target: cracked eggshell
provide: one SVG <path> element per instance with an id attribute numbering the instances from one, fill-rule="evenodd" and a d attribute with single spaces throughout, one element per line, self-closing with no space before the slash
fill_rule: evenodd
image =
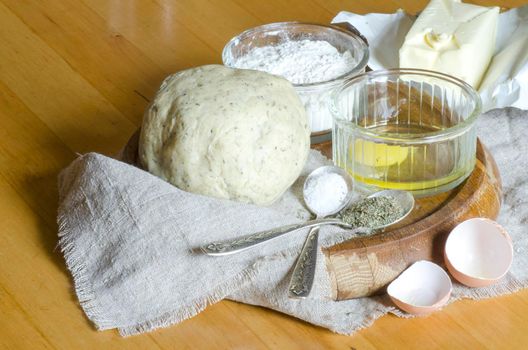
<path id="1" fill-rule="evenodd" d="M 513 259 L 513 245 L 510 237 L 503 227 L 491 220 L 483 218 L 473 218 L 465 221 L 456 226 L 450 234 L 446 242 L 444 254 L 446 266 L 453 277 L 460 282 L 471 287 L 481 287 L 496 283 L 509 272 Z"/>
<path id="2" fill-rule="evenodd" d="M 446 304 L 451 294 L 452 288 L 452 284 L 450 278 L 446 272 L 438 265 L 428 261 L 418 261 L 412 265 L 393 281 L 389 285 L 387 291 L 392 301 L 401 309 L 411 314 L 420 315 L 424 315 L 437 310 Z"/>

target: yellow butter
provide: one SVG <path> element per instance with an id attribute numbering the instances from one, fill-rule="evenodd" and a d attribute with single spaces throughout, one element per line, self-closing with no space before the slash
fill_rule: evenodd
<path id="1" fill-rule="evenodd" d="M 499 7 L 486 7 L 462 3 L 456 0 L 432 0 L 419 16 L 407 34 L 399 53 L 399 67 L 404 68 L 418 68 L 439 71 L 460 78 L 477 89 L 494 53 L 499 11 Z"/>

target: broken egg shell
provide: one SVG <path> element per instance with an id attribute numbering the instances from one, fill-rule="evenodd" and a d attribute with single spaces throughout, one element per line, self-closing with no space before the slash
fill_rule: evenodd
<path id="1" fill-rule="evenodd" d="M 510 268 L 513 260 L 513 245 L 510 237 L 503 227 L 494 221 L 484 218 L 473 218 L 465 221 L 456 226 L 448 237 L 445 245 L 444 256 L 446 266 L 453 277 L 458 281 L 470 287 L 480 287 L 490 285 L 497 282 L 506 275 Z"/>
<path id="2" fill-rule="evenodd" d="M 438 265 L 428 261 L 418 261 L 409 267 L 392 282 L 388 285 L 387 293 L 396 306 L 410 314 L 419 315 L 424 315 L 430 313 L 439 309 L 446 304 L 451 294 L 452 288 L 452 284 L 450 278 L 446 272 Z"/>

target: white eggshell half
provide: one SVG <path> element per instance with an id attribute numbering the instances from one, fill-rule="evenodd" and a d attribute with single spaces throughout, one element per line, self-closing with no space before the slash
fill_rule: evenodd
<path id="1" fill-rule="evenodd" d="M 446 272 L 438 265 L 428 261 L 418 261 L 405 270 L 402 274 L 389 284 L 387 291 L 392 301 L 401 309 L 409 313 L 419 315 L 426 314 L 439 309 L 448 302 L 452 289 L 452 284 L 450 278 Z"/>
<path id="2" fill-rule="evenodd" d="M 513 245 L 510 237 L 502 226 L 491 220 L 483 218 L 473 218 L 465 221 L 456 226 L 450 234 L 446 242 L 444 255 L 447 268 L 456 280 L 468 286 L 477 287 L 489 285 L 498 282 L 509 270 L 513 260 Z"/>

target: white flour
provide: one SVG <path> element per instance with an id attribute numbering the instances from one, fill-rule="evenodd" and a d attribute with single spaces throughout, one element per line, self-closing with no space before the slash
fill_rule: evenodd
<path id="1" fill-rule="evenodd" d="M 341 54 L 334 46 L 325 41 L 299 40 L 301 41 L 286 41 L 274 46 L 267 46 L 254 48 L 245 55 L 237 58 L 228 65 L 238 68 L 259 70 L 284 77 L 294 84 L 302 84 L 317 83 L 332 80 L 345 74 L 355 68 L 359 62 L 349 50 Z M 312 87 L 306 88 L 295 86 L 298 94 L 306 109 L 312 132 L 328 130 L 332 128 L 332 116 L 330 112 L 331 94 L 333 86 L 329 87 Z"/>
<path id="2" fill-rule="evenodd" d="M 340 53 L 336 48 L 326 41 L 299 40 L 301 41 L 287 41 L 274 46 L 266 46 L 253 49 L 247 55 L 239 57 L 234 64 L 238 68 L 259 70 L 284 77 L 294 84 L 301 84 L 316 83 L 334 79 L 349 72 L 357 63 L 349 52 Z"/>

